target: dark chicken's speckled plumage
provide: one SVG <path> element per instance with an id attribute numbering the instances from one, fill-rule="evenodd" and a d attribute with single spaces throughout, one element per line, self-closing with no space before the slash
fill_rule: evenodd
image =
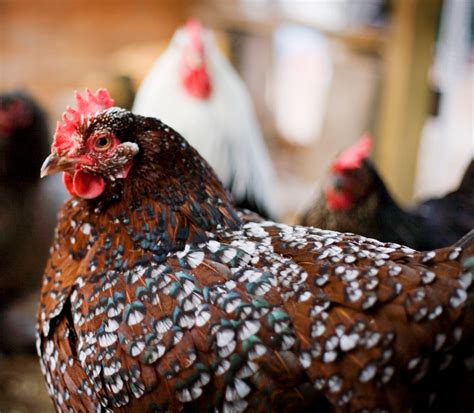
<path id="1" fill-rule="evenodd" d="M 460 354 L 460 344 L 471 343 L 469 330 L 463 332 L 466 292 L 473 275 L 462 270 L 461 260 L 472 254 L 472 239 L 463 245 L 424 253 L 354 235 L 263 221 L 255 222 L 233 210 L 227 194 L 205 161 L 180 136 L 157 120 L 136 116 L 125 135 L 116 129 L 117 137 L 138 143 L 140 149 L 128 178 L 109 183 L 106 192 L 95 201 L 71 199 L 62 211 L 45 274 L 38 317 L 38 350 L 50 393 L 59 411 L 175 412 L 220 411 L 227 413 L 245 411 L 327 411 L 330 405 L 337 410 L 380 409 L 403 411 L 426 398 L 423 375 L 431 380 L 454 352 Z M 107 111 L 91 122 L 92 129 L 108 117 Z"/>

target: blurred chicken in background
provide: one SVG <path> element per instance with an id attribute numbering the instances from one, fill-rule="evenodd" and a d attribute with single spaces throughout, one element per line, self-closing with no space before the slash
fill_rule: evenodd
<path id="1" fill-rule="evenodd" d="M 0 330 L 9 333 L 0 335 L 0 351 L 22 350 L 33 347 L 34 339 L 35 315 L 37 304 L 37 294 L 56 220 L 56 214 L 66 195 L 60 182 L 40 182 L 39 169 L 50 148 L 49 140 L 50 134 L 45 114 L 32 98 L 20 91 L 0 95 Z"/>
<path id="2" fill-rule="evenodd" d="M 340 154 L 332 164 L 328 185 L 313 207 L 306 212 L 300 223 L 305 225 L 344 232 L 351 232 L 378 239 L 382 241 L 399 243 L 420 250 L 428 250 L 447 246 L 455 242 L 474 227 L 474 164 L 471 162 L 458 189 L 441 198 L 430 199 L 411 209 L 403 209 L 395 202 L 369 157 L 372 145 L 372 138 L 365 134 L 360 140 Z"/>
<path id="3" fill-rule="evenodd" d="M 218 48 L 212 33 L 202 28 L 200 22 L 190 19 L 185 26 L 176 32 L 168 48 L 160 57 L 138 90 L 133 108 L 134 112 L 143 115 L 156 117 L 174 128 L 188 140 L 213 167 L 224 184 L 231 191 L 238 206 L 255 211 L 266 217 L 276 218 L 278 214 L 276 195 L 276 181 L 272 164 L 260 130 L 249 94 L 243 82 Z"/>

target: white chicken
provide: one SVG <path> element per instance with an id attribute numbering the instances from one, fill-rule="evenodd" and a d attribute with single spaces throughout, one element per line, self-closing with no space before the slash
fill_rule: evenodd
<path id="1" fill-rule="evenodd" d="M 231 192 L 238 206 L 254 210 L 267 217 L 277 218 L 276 181 L 273 166 L 260 130 L 249 93 L 235 70 L 219 50 L 212 33 L 202 27 L 198 21 L 191 19 L 174 34 L 169 46 L 159 58 L 140 86 L 132 110 L 141 115 L 157 117 L 175 129 L 187 139 L 213 167 L 219 177 Z"/>

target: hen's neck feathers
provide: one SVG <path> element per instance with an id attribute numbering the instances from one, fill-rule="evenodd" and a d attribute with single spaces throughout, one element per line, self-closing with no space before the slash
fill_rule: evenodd
<path id="1" fill-rule="evenodd" d="M 226 191 L 208 164 L 179 134 L 156 119 L 137 116 L 137 122 L 133 140 L 139 145 L 140 151 L 134 160 L 134 164 L 127 179 L 110 182 L 104 194 L 96 200 L 73 200 L 65 207 L 73 210 L 63 214 L 64 220 L 69 218 L 74 209 L 75 222 L 72 226 L 68 221 L 58 227 L 65 232 L 66 237 L 75 237 L 81 225 L 88 224 L 98 232 L 121 233 L 124 228 L 136 248 L 147 250 L 164 258 L 167 253 L 183 249 L 185 244 L 191 242 L 201 242 L 207 240 L 209 233 L 219 229 L 237 229 L 241 223 Z"/>

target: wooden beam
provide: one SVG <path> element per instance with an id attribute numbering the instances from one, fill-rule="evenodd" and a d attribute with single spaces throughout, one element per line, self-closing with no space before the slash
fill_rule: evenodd
<path id="1" fill-rule="evenodd" d="M 389 38 L 385 53 L 384 77 L 380 110 L 376 127 L 377 139 L 375 161 L 388 187 L 401 202 L 408 202 L 412 199 L 414 182 L 420 137 L 429 109 L 428 73 L 432 63 L 434 44 L 441 6 L 441 0 L 393 0 L 394 10 Z"/>

